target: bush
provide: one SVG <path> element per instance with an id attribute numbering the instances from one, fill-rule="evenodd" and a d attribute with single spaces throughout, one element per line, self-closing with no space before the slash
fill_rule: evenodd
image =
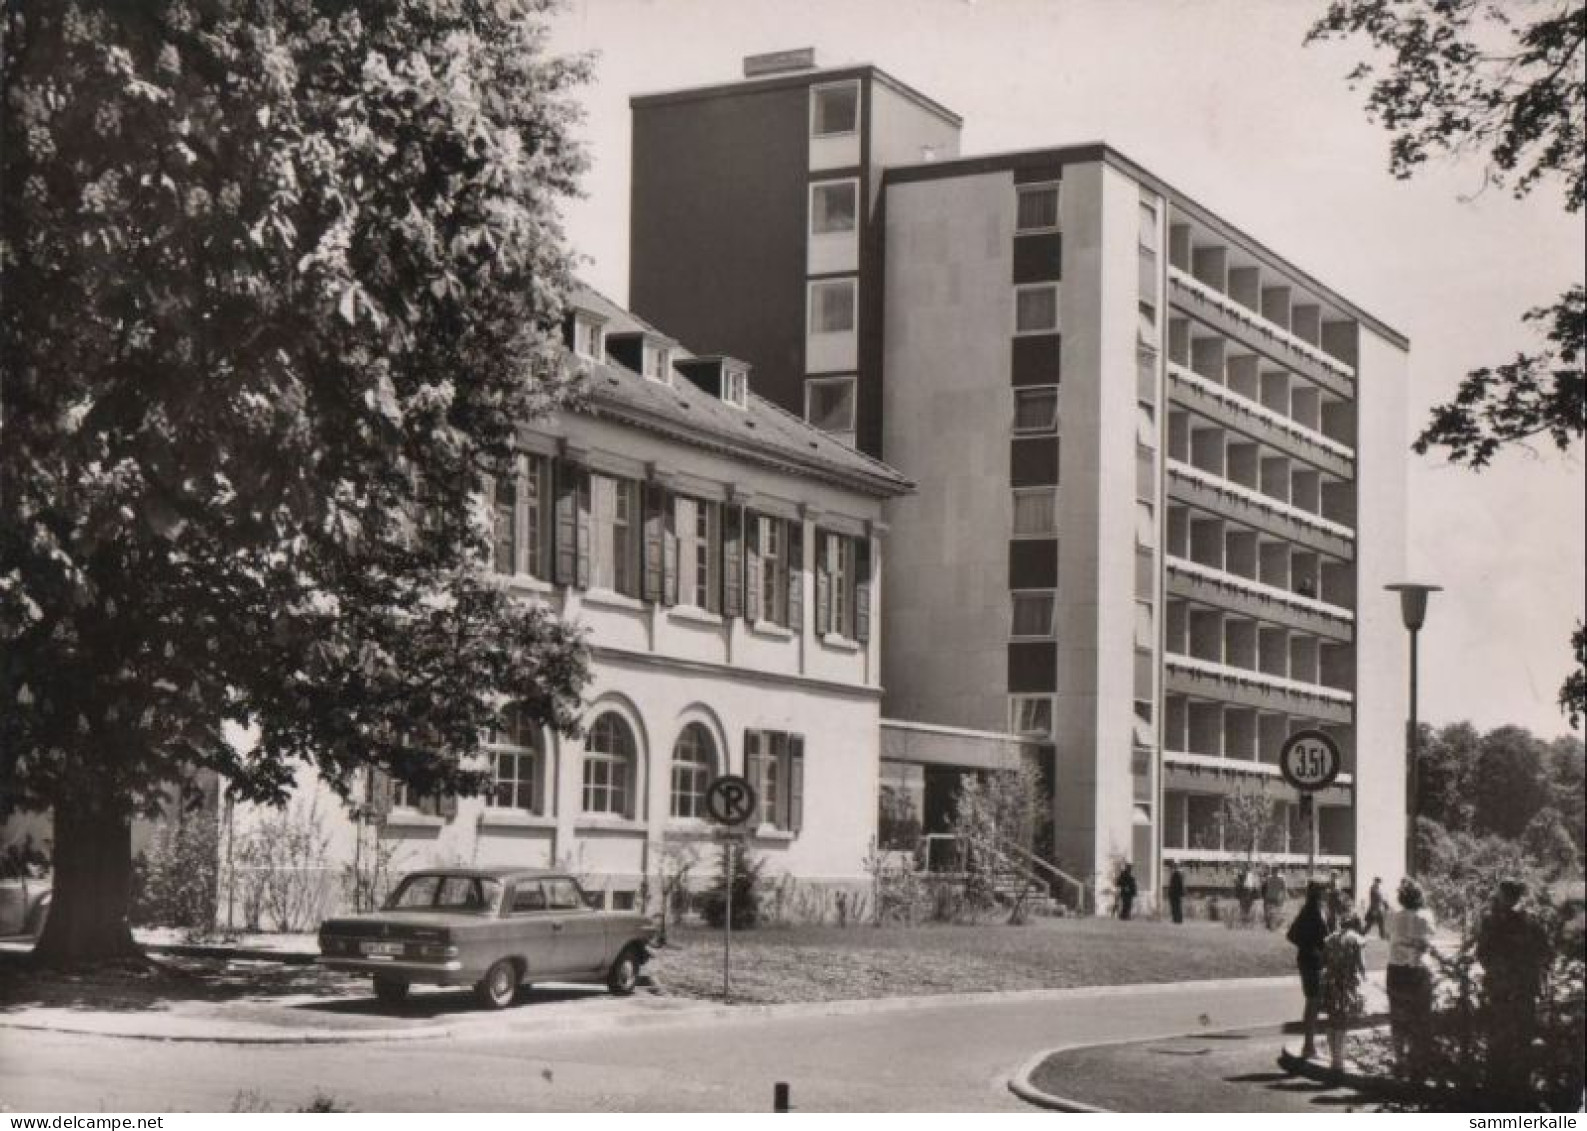
<path id="1" fill-rule="evenodd" d="M 290 932 L 312 930 L 323 917 L 332 893 L 329 885 L 335 880 L 329 865 L 329 836 L 321 829 L 316 798 L 305 804 L 299 803 L 265 817 L 258 825 L 236 839 L 231 866 L 234 888 L 240 901 L 246 930 L 261 931 L 267 914 L 275 931 Z"/>
<path id="2" fill-rule="evenodd" d="M 179 822 L 161 822 L 147 847 L 134 862 L 130 919 L 134 925 L 179 928 L 189 941 L 210 937 L 216 929 L 219 869 L 218 861 L 219 841 L 218 822 L 213 814 L 200 812 L 183 815 Z"/>
<path id="3" fill-rule="evenodd" d="M 731 926 L 735 929 L 753 928 L 760 923 L 764 862 L 739 845 L 731 845 L 722 850 L 717 871 L 710 887 L 703 895 L 700 909 L 705 922 L 710 926 L 720 928 L 727 916 L 728 860 L 732 860 L 732 889 Z"/>

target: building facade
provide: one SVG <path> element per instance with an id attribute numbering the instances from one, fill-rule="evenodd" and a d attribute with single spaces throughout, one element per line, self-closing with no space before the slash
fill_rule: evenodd
<path id="1" fill-rule="evenodd" d="M 676 324 L 711 316 L 744 357 L 780 367 L 766 395 L 909 474 L 920 489 L 888 504 L 890 570 L 882 676 L 888 718 L 980 732 L 1011 731 L 1045 746 L 1053 787 L 1054 849 L 1059 863 L 1103 889 L 1125 859 L 1154 891 L 1166 860 L 1186 864 L 1192 886 L 1225 886 L 1247 855 L 1224 818 L 1226 796 L 1259 795 L 1271 805 L 1259 845 L 1264 862 L 1303 867 L 1314 834 L 1320 863 L 1365 877 L 1402 874 L 1405 785 L 1400 626 L 1382 588 L 1404 569 L 1406 339 L 1173 186 L 1104 144 L 959 158 L 954 115 L 871 66 L 822 71 L 796 58 L 797 71 L 634 100 L 633 299 L 639 313 L 664 309 Z M 1276 769 L 1283 738 L 1299 729 L 1324 729 L 1342 748 L 1345 774 L 1319 798 L 1315 835 Z M 830 199 L 848 179 L 859 184 L 853 270 L 829 275 Z M 716 254 L 753 227 L 782 250 L 746 264 Z M 834 282 L 853 292 L 852 345 L 835 337 Z M 713 294 L 740 293 L 739 303 L 707 303 L 667 280 L 710 275 Z M 851 380 L 857 414 L 830 413 L 824 390 Z M 748 132 L 775 160 L 726 159 Z M 692 216 L 687 241 L 664 229 Z"/>
<path id="2" fill-rule="evenodd" d="M 613 907 L 632 907 L 674 847 L 698 852 L 703 876 L 712 833 L 703 808 L 706 785 L 720 773 L 744 774 L 758 787 L 761 814 L 749 844 L 771 873 L 827 889 L 861 887 L 875 830 L 880 716 L 882 503 L 911 487 L 903 477 L 751 393 L 749 367 L 729 357 L 696 355 L 592 291 L 579 294 L 567 328 L 571 355 L 587 372 L 588 406 L 525 427 L 516 477 L 490 485 L 494 567 L 504 586 L 587 629 L 592 661 L 581 740 L 519 725 L 509 712 L 486 744 L 496 777 L 493 793 L 479 798 L 425 798 L 375 773 L 364 784 L 356 815 L 307 778 L 294 805 L 317 807 L 309 823 L 328 839 L 327 905 L 344 894 L 336 879 L 357 861 L 391 875 L 429 864 L 482 863 L 570 867 Z M 226 838 L 236 844 L 277 816 L 249 810 L 235 814 Z"/>

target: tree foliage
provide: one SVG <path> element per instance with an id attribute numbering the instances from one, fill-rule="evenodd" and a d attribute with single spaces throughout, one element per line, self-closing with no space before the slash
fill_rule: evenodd
<path id="1" fill-rule="evenodd" d="M 488 520 L 476 500 L 485 476 L 507 466 L 518 423 L 570 398 L 555 342 L 571 266 L 555 213 L 583 167 L 569 92 L 585 77 L 585 63 L 548 56 L 542 17 L 551 0 L 175 0 L 134 4 L 78 2 L 5 6 L 3 163 L 0 167 L 0 350 L 5 439 L 0 448 L 0 806 L 55 809 L 58 854 L 159 801 L 160 786 L 202 766 L 222 772 L 236 798 L 281 804 L 305 761 L 345 796 L 359 767 L 376 764 L 422 791 L 476 791 L 484 777 L 471 755 L 505 701 L 519 701 L 537 723 L 573 731 L 586 664 L 579 636 L 540 607 L 516 603 L 484 573 Z M 96 867 L 60 869 L 52 926 Z M 224 723 L 250 729 L 257 740 L 243 751 L 226 739 Z"/>

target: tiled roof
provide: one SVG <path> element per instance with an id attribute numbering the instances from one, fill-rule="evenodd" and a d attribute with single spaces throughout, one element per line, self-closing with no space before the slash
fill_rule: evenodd
<path id="1" fill-rule="evenodd" d="M 732 407 L 676 373 L 669 384 L 647 379 L 608 357 L 603 363 L 590 364 L 587 388 L 592 413 L 660 432 L 679 442 L 729 453 L 793 473 L 835 481 L 870 494 L 888 496 L 911 492 L 915 485 L 895 469 L 840 442 L 751 391 L 745 408 Z M 664 331 L 635 316 L 591 288 L 581 287 L 571 297 L 571 305 L 604 316 L 607 334 L 642 331 L 673 341 Z M 680 346 L 672 348 L 676 359 L 696 356 Z"/>

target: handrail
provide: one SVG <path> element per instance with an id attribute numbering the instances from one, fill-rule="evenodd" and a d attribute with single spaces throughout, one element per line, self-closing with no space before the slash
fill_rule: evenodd
<path id="1" fill-rule="evenodd" d="M 1075 889 L 1079 908 L 1083 913 L 1086 909 L 1086 897 L 1087 885 L 1082 881 L 1011 841 L 1004 841 L 1004 846 L 1017 853 L 1039 869 L 1049 873 L 1061 882 L 1069 884 Z"/>
<path id="2" fill-rule="evenodd" d="M 999 838 L 998 843 L 973 842 L 970 847 L 986 852 L 1027 882 L 1045 887 L 1049 885 L 1036 869 L 1049 874 L 1056 880 L 1073 888 L 1076 896 L 1078 909 L 1083 913 L 1088 910 L 1087 887 L 1085 883 L 1031 852 L 1005 838 Z M 938 834 L 924 834 L 920 839 L 924 849 L 923 856 L 927 872 L 931 870 L 931 843 L 937 841 L 958 843 L 962 838 L 956 834 Z M 1011 851 L 1028 863 L 1024 863 L 1010 855 Z"/>

